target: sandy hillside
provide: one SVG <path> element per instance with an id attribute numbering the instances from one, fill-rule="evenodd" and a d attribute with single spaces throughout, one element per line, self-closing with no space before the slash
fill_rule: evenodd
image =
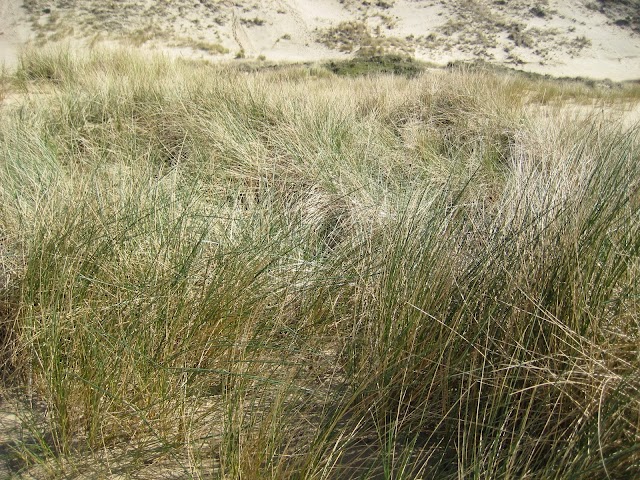
<path id="1" fill-rule="evenodd" d="M 16 64 L 20 47 L 32 38 L 32 34 L 26 11 L 20 0 L 0 0 L 0 66 L 4 65 L 12 67 Z"/>
<path id="2" fill-rule="evenodd" d="M 128 0 L 116 1 L 94 0 L 0 0 L 0 59 L 9 63 L 15 62 L 16 47 L 28 41 L 30 29 L 35 42 L 42 44 L 53 41 L 92 42 L 119 42 L 168 51 L 178 55 L 216 60 L 232 60 L 236 58 L 258 58 L 273 61 L 315 61 L 361 54 L 400 53 L 438 64 L 459 60 L 480 59 L 525 70 L 559 76 L 584 76 L 601 79 L 624 80 L 640 78 L 640 43 L 638 6 L 631 2 L 580 0 L 450 0 L 446 1 L 424 0 L 252 0 L 237 2 L 222 0 Z"/>

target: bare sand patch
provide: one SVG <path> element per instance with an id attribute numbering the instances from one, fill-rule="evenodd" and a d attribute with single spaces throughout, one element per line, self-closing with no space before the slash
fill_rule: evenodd
<path id="1" fill-rule="evenodd" d="M 0 3 L 0 67 L 4 65 L 9 68 L 13 68 L 18 61 L 19 49 L 31 39 L 33 34 L 28 19 L 26 12 L 23 7 L 23 2 L 20 0 L 3 0 Z"/>

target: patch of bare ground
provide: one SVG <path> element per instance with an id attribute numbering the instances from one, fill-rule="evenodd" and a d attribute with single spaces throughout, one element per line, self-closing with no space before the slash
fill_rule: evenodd
<path id="1" fill-rule="evenodd" d="M 13 444 L 18 437 L 21 425 L 22 424 L 12 408 L 7 408 L 6 402 L 0 399 L 0 477 L 6 479 L 15 478 L 19 469 L 19 464 L 14 455 Z"/>
<path id="2" fill-rule="evenodd" d="M 12 68 L 17 64 L 20 47 L 30 40 L 31 33 L 24 9 L 22 9 L 19 0 L 4 0 L 0 2 L 0 102 L 3 94 L 3 81 L 2 77 L 4 68 Z"/>

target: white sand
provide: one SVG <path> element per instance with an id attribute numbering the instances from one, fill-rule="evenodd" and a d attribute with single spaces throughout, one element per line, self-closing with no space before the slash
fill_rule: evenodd
<path id="1" fill-rule="evenodd" d="M 22 0 L 0 0 L 0 69 L 3 65 L 9 68 L 13 68 L 16 64 L 18 59 L 19 49 L 33 37 L 32 32 L 29 26 L 26 13 L 22 7 Z"/>
<path id="2" fill-rule="evenodd" d="M 550 2 L 559 13 L 549 23 L 550 27 L 565 30 L 571 27 L 575 28 L 574 36 L 584 36 L 591 41 L 591 45 L 578 55 L 574 57 L 566 54 L 556 54 L 552 60 L 544 65 L 536 64 L 528 64 L 521 68 L 528 71 L 564 77 L 588 77 L 596 79 L 610 79 L 616 81 L 640 79 L 640 36 L 629 31 L 615 26 L 606 16 L 585 7 L 583 3 L 557 0 Z"/>
<path id="3" fill-rule="evenodd" d="M 506 7 L 499 7 L 491 0 L 478 0 L 471 4 L 456 0 L 390 0 L 391 8 L 378 7 L 372 0 L 367 7 L 355 0 L 251 0 L 240 2 L 215 2 L 215 11 L 206 10 L 201 4 L 182 0 L 165 3 L 141 0 L 134 11 L 115 8 L 108 20 L 115 20 L 131 31 L 149 24 L 159 25 L 168 38 L 160 35 L 144 44 L 146 48 L 165 49 L 169 54 L 220 61 L 232 61 L 241 51 L 249 60 L 261 57 L 277 62 L 319 61 L 335 58 L 345 58 L 347 54 L 321 44 L 318 40 L 322 31 L 346 21 L 364 22 L 375 34 L 402 42 L 420 59 L 442 65 L 454 60 L 470 60 L 480 53 L 487 61 L 528 71 L 564 77 L 580 76 L 618 81 L 640 79 L 640 36 L 629 29 L 617 27 L 604 14 L 586 8 L 584 0 L 549 0 L 547 9 L 550 13 L 541 18 L 529 13 L 529 3 L 524 0 L 510 0 Z M 15 65 L 18 49 L 33 37 L 21 0 L 0 0 L 0 62 L 10 66 Z M 65 3 L 72 6 L 51 12 L 61 19 L 60 24 L 76 26 L 73 44 L 98 33 L 111 42 L 119 36 L 112 31 L 100 30 L 105 23 L 104 18 L 92 21 L 90 12 L 105 5 L 101 0 L 77 0 Z M 460 23 L 459 12 L 475 8 L 489 13 L 486 18 L 501 17 L 508 26 L 501 31 L 493 32 L 487 45 L 474 44 L 474 34 L 484 31 L 480 16 L 469 15 Z M 538 31 L 534 48 L 515 46 L 509 35 L 509 26 L 518 24 L 526 31 Z M 229 52 L 221 55 L 203 48 L 189 47 L 190 41 L 222 45 Z M 448 21 L 457 21 L 470 37 L 465 38 L 461 31 L 448 35 L 443 34 L 443 28 Z M 432 45 L 417 44 L 411 38 L 424 37 L 434 33 L 440 41 Z M 587 45 L 576 49 L 570 44 L 580 38 L 587 39 Z M 45 24 L 52 17 L 37 11 L 41 17 L 38 23 Z M 216 22 L 216 16 L 225 18 L 223 22 Z"/>

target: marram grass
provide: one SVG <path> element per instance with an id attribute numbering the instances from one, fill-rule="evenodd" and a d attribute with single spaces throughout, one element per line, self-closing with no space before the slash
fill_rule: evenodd
<path id="1" fill-rule="evenodd" d="M 74 55 L 64 52 L 26 53 L 16 76 L 4 82 L 14 100 L 0 107 L 0 274 L 4 384 L 24 427 L 12 440 L 9 463 L 16 477 L 35 478 L 453 479 L 457 478 L 554 479 L 631 478 L 640 475 L 639 231 L 640 169 L 637 131 L 609 121 L 545 118 L 527 104 L 520 78 L 471 71 L 427 72 L 412 80 L 385 76 L 345 80 L 318 68 L 293 67 L 248 73 L 236 69 L 142 57 L 122 51 Z"/>

